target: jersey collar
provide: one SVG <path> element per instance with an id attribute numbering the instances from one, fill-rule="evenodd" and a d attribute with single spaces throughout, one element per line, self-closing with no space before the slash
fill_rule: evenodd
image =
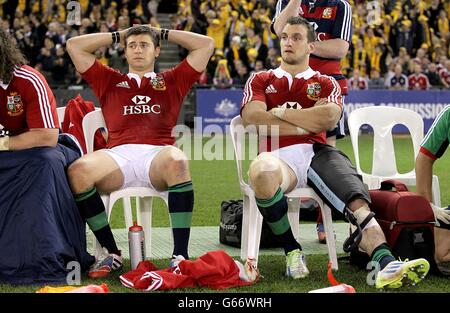
<path id="1" fill-rule="evenodd" d="M 0 87 L 4 89 L 5 90 L 8 88 L 9 84 L 9 83 L 6 84 L 2 82 L 4 81 L 0 80 Z"/>
<path id="2" fill-rule="evenodd" d="M 136 81 L 138 86 L 140 87 L 141 79 L 138 74 L 134 73 L 127 73 L 127 75 L 130 79 L 134 78 Z M 144 77 L 152 79 L 156 77 L 156 73 L 154 72 L 148 72 L 144 74 Z"/>
<path id="3" fill-rule="evenodd" d="M 273 72 L 277 78 L 287 77 L 289 84 L 289 89 L 291 88 L 293 81 L 291 74 L 284 70 L 280 67 L 277 67 Z M 308 69 L 303 72 L 295 74 L 295 78 L 300 79 L 304 78 L 303 79 L 307 80 L 313 76 L 314 76 L 315 72 L 309 66 Z"/>
<path id="4" fill-rule="evenodd" d="M 301 79 L 302 78 L 306 80 L 312 77 L 315 73 L 309 66 L 308 69 L 303 72 L 299 73 L 295 75 L 295 78 Z M 287 77 L 291 77 L 291 74 L 284 70 L 280 67 L 279 67 L 274 70 L 274 74 L 278 77 L 277 78 Z"/>

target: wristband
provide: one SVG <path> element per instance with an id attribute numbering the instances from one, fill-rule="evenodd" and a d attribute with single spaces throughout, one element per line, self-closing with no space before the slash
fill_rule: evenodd
<path id="1" fill-rule="evenodd" d="M 168 29 L 164 29 L 164 28 L 160 30 L 160 40 L 168 40 L 169 31 Z"/>
<path id="2" fill-rule="evenodd" d="M 11 137 L 7 136 L 3 136 L 5 137 L 0 137 L 0 151 L 8 151 L 9 149 L 9 138 Z"/>
<path id="3" fill-rule="evenodd" d="M 120 36 L 119 32 L 116 31 L 111 33 L 112 39 L 112 43 L 115 44 L 120 42 Z"/>
<path id="4" fill-rule="evenodd" d="M 297 131 L 298 135 L 305 135 L 310 133 L 306 130 L 300 127 L 297 127 Z"/>

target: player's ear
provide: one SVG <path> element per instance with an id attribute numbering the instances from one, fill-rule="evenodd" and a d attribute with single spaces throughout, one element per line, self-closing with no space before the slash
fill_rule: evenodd
<path id="1" fill-rule="evenodd" d="M 309 44 L 308 42 L 309 52 L 309 53 L 313 53 L 315 46 L 315 42 L 310 42 Z"/>
<path id="2" fill-rule="evenodd" d="M 155 50 L 155 58 L 158 58 L 160 54 L 160 47 L 156 47 Z"/>

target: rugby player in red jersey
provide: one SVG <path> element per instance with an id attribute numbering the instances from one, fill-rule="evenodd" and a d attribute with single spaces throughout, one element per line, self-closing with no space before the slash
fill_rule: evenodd
<path id="1" fill-rule="evenodd" d="M 188 258 L 188 245 L 194 199 L 193 188 L 187 158 L 181 150 L 173 146 L 175 141 L 171 133 L 176 124 L 179 112 L 185 96 L 204 70 L 214 49 L 214 41 L 209 37 L 184 31 L 161 29 L 144 26 L 136 26 L 118 32 L 89 34 L 72 38 L 67 42 L 67 50 L 77 70 L 88 83 L 98 98 L 109 134 L 107 149 L 94 152 L 79 159 L 68 170 L 70 184 L 82 216 L 86 221 L 100 243 L 108 251 L 91 267 L 90 277 L 101 277 L 122 267 L 122 258 L 110 229 L 99 192 L 110 192 L 130 186 L 143 186 L 153 188 L 162 193 L 168 193 L 168 200 L 174 243 L 173 255 Z M 162 73 L 154 73 L 155 60 L 160 54 L 160 40 L 166 40 L 181 46 L 189 51 L 188 56 L 174 68 Z M 95 51 L 101 47 L 109 46 L 120 41 L 125 44 L 125 55 L 129 65 L 129 72 L 124 74 L 114 70 L 96 60 Z"/>

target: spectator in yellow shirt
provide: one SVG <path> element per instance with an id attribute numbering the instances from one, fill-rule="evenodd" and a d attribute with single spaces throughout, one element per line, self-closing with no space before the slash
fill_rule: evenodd
<path id="1" fill-rule="evenodd" d="M 442 38 L 444 38 L 449 32 L 449 20 L 445 11 L 443 10 L 441 10 L 439 14 L 438 25 L 438 34 L 436 34 Z"/>

